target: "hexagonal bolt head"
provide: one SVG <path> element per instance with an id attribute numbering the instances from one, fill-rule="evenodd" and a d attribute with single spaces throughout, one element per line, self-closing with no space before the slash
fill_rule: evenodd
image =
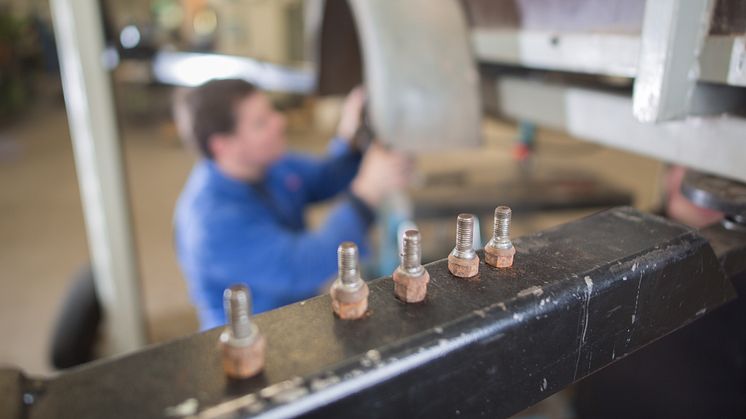
<path id="1" fill-rule="evenodd" d="M 509 249 L 501 249 L 487 246 L 484 248 L 485 256 L 485 263 L 491 266 L 498 268 L 507 268 L 513 266 L 514 256 L 516 253 L 516 248 L 511 246 Z"/>
<path id="2" fill-rule="evenodd" d="M 479 258 L 473 248 L 474 215 L 470 214 L 460 214 L 457 219 L 456 246 L 448 257 L 448 270 L 455 276 L 462 278 L 470 278 L 476 276 L 479 271 Z"/>
<path id="3" fill-rule="evenodd" d="M 219 340 L 222 356 L 222 363 L 225 373 L 230 377 L 240 379 L 248 378 L 257 374 L 263 369 L 265 362 L 266 340 L 259 331 L 257 326 L 251 320 L 251 295 L 246 285 L 234 285 L 224 291 L 224 307 L 228 323 L 225 329 L 221 334 Z"/>
<path id="4" fill-rule="evenodd" d="M 466 259 L 460 258 L 452 254 L 448 256 L 448 268 L 452 275 L 461 278 L 471 278 L 476 276 L 479 272 L 479 264 L 480 260 L 478 255 L 471 259 Z"/>
<path id="5" fill-rule="evenodd" d="M 260 335 L 255 338 L 252 342 L 246 345 L 242 344 L 236 344 L 224 331 L 220 337 L 220 343 L 222 354 L 222 363 L 225 373 L 232 378 L 243 379 L 255 376 L 263 370 L 265 364 L 266 340 L 264 336 Z"/>
<path id="6" fill-rule="evenodd" d="M 334 312 L 340 319 L 349 320 L 355 320 L 363 317 L 367 311 L 368 305 L 369 288 L 364 281 L 358 290 L 350 291 L 335 281 L 330 292 L 332 300 L 332 307 Z"/>
<path id="7" fill-rule="evenodd" d="M 394 282 L 394 290 L 396 297 L 407 303 L 416 303 L 424 300 L 427 292 L 427 287 L 430 277 L 428 273 L 421 263 L 421 240 L 420 233 L 416 230 L 409 230 L 404 233 L 402 243 L 402 248 L 400 253 L 401 261 L 400 265 L 391 276 Z"/>
<path id="8" fill-rule="evenodd" d="M 332 303 L 333 312 L 342 319 L 350 320 L 362 318 L 367 311 L 368 303 L 369 288 L 360 276 L 359 269 L 359 263 L 358 248 L 354 243 L 348 242 L 343 242 L 338 249 L 338 261 L 339 275 L 332 285 L 330 292 Z"/>
<path id="9" fill-rule="evenodd" d="M 494 214 L 493 235 L 491 239 L 484 248 L 485 256 L 485 262 L 489 265 L 499 268 L 507 268 L 512 266 L 516 250 L 512 244 L 509 236 L 512 211 L 508 206 L 498 206 L 495 210 Z"/>
<path id="10" fill-rule="evenodd" d="M 425 299 L 427 292 L 427 285 L 430 280 L 429 274 L 425 269 L 420 276 L 414 277 L 398 269 L 392 275 L 394 283 L 394 291 L 397 298 L 407 303 L 416 303 L 421 302 Z"/>

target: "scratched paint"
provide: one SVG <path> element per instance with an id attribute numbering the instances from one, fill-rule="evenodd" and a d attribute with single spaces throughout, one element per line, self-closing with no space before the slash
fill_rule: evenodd
<path id="1" fill-rule="evenodd" d="M 584 316 L 582 333 L 578 344 L 577 357 L 574 375 L 574 377 L 577 377 L 577 373 L 581 356 L 582 354 L 582 349 L 585 343 L 586 339 L 587 330 L 589 321 L 589 305 L 593 288 L 593 282 L 591 276 L 585 276 L 584 281 L 586 285 L 584 312 Z"/>

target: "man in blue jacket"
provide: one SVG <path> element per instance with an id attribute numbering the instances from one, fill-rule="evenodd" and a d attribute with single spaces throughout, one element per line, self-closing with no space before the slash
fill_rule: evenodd
<path id="1" fill-rule="evenodd" d="M 373 211 L 387 193 L 406 185 L 410 166 L 405 156 L 374 144 L 363 155 L 350 144 L 363 102 L 362 90 L 353 91 L 344 107 L 338 138 L 332 139 L 327 157 L 317 158 L 286 153 L 285 118 L 275 110 L 267 97 L 252 85 L 242 80 L 213 80 L 197 88 L 186 96 L 184 109 L 189 130 L 187 137 L 192 140 L 201 157 L 193 169 L 177 204 L 175 215 L 175 241 L 179 262 L 188 281 L 191 297 L 197 309 L 202 330 L 225 324 L 222 301 L 223 290 L 231 284 L 244 282 L 252 289 L 254 312 L 261 312 L 313 296 L 319 291 L 320 286 L 336 273 L 336 249 L 342 241 L 356 242 L 364 252 L 367 232 L 374 218 Z M 304 220 L 304 210 L 308 204 L 336 197 L 342 197 L 320 229 L 307 230 Z"/>

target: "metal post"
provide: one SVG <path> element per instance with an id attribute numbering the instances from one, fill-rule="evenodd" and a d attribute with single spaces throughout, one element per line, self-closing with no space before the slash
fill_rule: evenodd
<path id="1" fill-rule="evenodd" d="M 645 13 L 642 31 L 639 64 L 634 88 L 633 105 L 634 115 L 642 122 L 657 122 L 682 118 L 688 115 L 696 92 L 699 73 L 699 56 L 708 33 L 714 2 L 710 0 L 658 0 L 646 2 Z"/>
<path id="2" fill-rule="evenodd" d="M 136 349 L 144 345 L 145 337 L 140 298 L 140 293 L 121 150 L 116 123 L 111 83 L 102 61 L 104 47 L 100 8 L 97 0 L 51 0 L 51 7 L 60 62 L 63 87 L 75 158 L 97 293 L 104 312 L 105 348 L 106 353 L 119 353 Z"/>

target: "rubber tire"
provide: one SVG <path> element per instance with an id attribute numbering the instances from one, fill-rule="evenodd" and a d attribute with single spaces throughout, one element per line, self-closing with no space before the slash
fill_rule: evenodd
<path id="1" fill-rule="evenodd" d="M 64 300 L 58 317 L 52 332 L 50 355 L 52 365 L 59 370 L 80 365 L 95 359 L 95 349 L 101 317 L 101 308 L 96 294 L 93 274 L 90 266 L 86 266 L 75 276 L 68 293 Z"/>

